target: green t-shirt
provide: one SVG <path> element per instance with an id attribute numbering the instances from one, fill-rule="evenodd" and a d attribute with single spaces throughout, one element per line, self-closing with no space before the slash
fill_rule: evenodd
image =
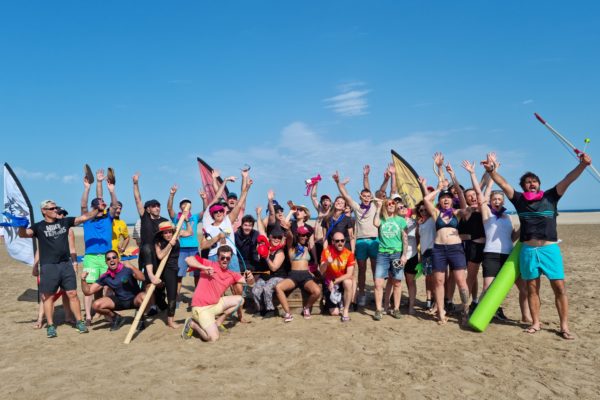
<path id="1" fill-rule="evenodd" d="M 402 236 L 402 232 L 407 228 L 407 224 L 404 218 L 399 216 L 395 216 L 387 219 L 381 219 L 381 224 L 379 228 L 379 233 L 378 237 L 379 241 L 379 253 L 397 253 L 402 252 L 403 247 Z"/>

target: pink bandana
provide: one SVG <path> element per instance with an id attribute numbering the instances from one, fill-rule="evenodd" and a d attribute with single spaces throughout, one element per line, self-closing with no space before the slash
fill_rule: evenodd
<path id="1" fill-rule="evenodd" d="M 540 191 L 533 193 L 535 192 L 525 192 L 524 191 L 523 196 L 528 202 L 538 201 L 542 199 L 544 194 L 544 191 L 540 190 Z"/>
<path id="2" fill-rule="evenodd" d="M 113 270 L 109 267 L 106 272 L 105 274 L 110 276 L 110 277 L 114 279 L 115 278 L 117 273 L 118 273 L 124 268 L 122 263 L 119 263 L 117 267 Z"/>

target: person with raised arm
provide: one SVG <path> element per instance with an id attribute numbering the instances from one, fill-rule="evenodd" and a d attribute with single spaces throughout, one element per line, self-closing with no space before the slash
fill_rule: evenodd
<path id="1" fill-rule="evenodd" d="M 19 227 L 18 234 L 20 238 L 38 238 L 40 281 L 39 289 L 42 294 L 42 300 L 44 304 L 44 311 L 47 321 L 47 338 L 56 338 L 57 333 L 53 317 L 53 297 L 59 287 L 65 291 L 69 299 L 70 307 L 77 320 L 75 326 L 79 333 L 87 333 L 88 329 L 81 315 L 80 301 L 77 295 L 77 282 L 76 273 L 70 258 L 70 252 L 68 234 L 70 228 L 85 222 L 97 216 L 99 211 L 93 204 L 91 211 L 78 217 L 67 217 L 59 219 L 57 215 L 57 207 L 55 202 L 51 200 L 43 200 L 40 206 L 43 220 L 34 224 L 30 228 Z"/>
<path id="2" fill-rule="evenodd" d="M 85 255 L 83 261 L 83 270 L 87 272 L 87 282 L 92 283 L 97 281 L 101 275 L 105 273 L 108 267 L 105 261 L 105 253 L 112 248 L 112 228 L 115 211 L 118 206 L 118 201 L 116 196 L 114 183 L 106 182 L 111 198 L 110 208 L 107 209 L 107 205 L 102 197 L 102 183 L 105 179 L 104 170 L 101 169 L 96 172 L 96 195 L 98 196 L 91 201 L 91 206 L 99 211 L 95 218 L 86 221 L 83 226 L 85 249 Z M 88 201 L 90 184 L 84 175 L 84 189 L 81 200 L 81 213 L 82 215 L 88 212 Z M 87 326 L 91 326 L 92 320 L 92 303 L 94 296 L 85 295 L 84 300 L 84 305 L 86 317 L 85 321 Z M 96 300 L 101 297 L 101 293 L 95 293 Z"/>
<path id="3" fill-rule="evenodd" d="M 394 305 L 391 314 L 394 318 L 399 319 L 401 316 L 399 308 L 401 296 L 401 284 L 404 277 L 404 267 L 407 261 L 406 253 L 407 247 L 407 226 L 404 218 L 400 216 L 396 215 L 396 202 L 391 198 L 384 201 L 376 199 L 376 212 L 373 219 L 374 226 L 378 228 L 378 234 L 379 244 L 376 268 L 374 276 L 375 284 L 375 297 L 376 309 L 373 318 L 376 321 L 380 321 L 383 316 L 384 284 L 386 279 L 390 279 L 392 283 Z M 385 296 L 385 309 L 389 309 L 389 296 Z"/>
<path id="4" fill-rule="evenodd" d="M 556 220 L 557 214 L 557 204 L 569 187 L 583 172 L 591 163 L 591 157 L 585 153 L 579 153 L 579 164 L 569 172 L 564 178 L 553 187 L 545 191 L 541 190 L 541 183 L 539 177 L 532 172 L 527 172 L 521 176 L 519 184 L 523 192 L 516 191 L 498 172 L 495 153 L 488 153 L 486 160 L 481 162 L 492 179 L 503 191 L 514 206 L 518 214 L 520 222 L 520 238 L 522 245 L 519 257 L 519 265 L 521 276 L 527 283 L 528 300 L 533 324 L 525 331 L 531 335 L 541 330 L 540 313 L 540 301 L 539 292 L 541 284 L 540 277 L 543 273 L 549 280 L 555 296 L 555 302 L 560 321 L 560 337 L 572 341 L 575 337 L 570 331 L 568 323 L 568 301 L 564 278 L 564 268 L 562 256 L 558 243 Z"/>
<path id="5" fill-rule="evenodd" d="M 486 188 L 483 194 L 475 173 L 475 164 L 465 160 L 462 165 L 469 172 L 474 189 L 477 195 L 486 237 L 485 246 L 483 252 L 483 285 L 481 299 L 506 261 L 513 248 L 513 241 L 517 239 L 519 234 L 518 229 L 514 228 L 510 216 L 505 213 L 504 200 L 504 193 L 500 191 L 492 191 L 491 179 L 487 173 L 485 182 Z M 531 315 L 529 311 L 526 284 L 519 276 L 515 283 L 519 291 L 519 302 L 521 310 L 521 321 L 531 323 Z M 508 320 L 500 306 L 494 317 L 500 320 Z"/>
<path id="6" fill-rule="evenodd" d="M 343 197 L 345 201 L 351 208 L 354 213 L 356 222 L 355 226 L 356 230 L 355 234 L 356 238 L 355 255 L 358 268 L 358 277 L 354 279 L 353 298 L 356 296 L 356 305 L 365 307 L 366 303 L 366 295 L 365 291 L 366 283 L 366 273 L 367 261 L 370 261 L 371 271 L 373 278 L 378 255 L 378 231 L 373 221 L 378 208 L 373 204 L 373 197 L 369 187 L 364 187 L 360 193 L 360 204 L 353 200 L 346 188 L 346 182 L 340 182 L 339 174 L 336 172 L 333 177 L 340 193 Z M 363 183 L 368 185 L 368 176 L 370 169 L 369 165 L 363 166 Z"/>
<path id="7" fill-rule="evenodd" d="M 461 209 L 456 211 L 453 207 L 453 196 L 451 192 L 444 188 L 445 180 L 440 179 L 436 190 L 432 191 L 423 198 L 425 206 L 435 222 L 436 233 L 432 255 L 435 289 L 434 289 L 436 305 L 438 314 L 438 324 L 443 325 L 448 321 L 444 307 L 444 283 L 448 267 L 459 289 L 460 296 L 463 307 L 461 323 L 466 324 L 467 318 L 469 296 L 465 273 L 466 269 L 466 260 L 462 243 L 458 231 L 458 225 L 461 212 L 466 206 L 463 195 L 461 198 Z M 446 169 L 450 175 L 455 186 L 459 187 L 454 171 L 448 162 Z M 433 202 L 437 194 L 438 202 L 437 208 Z"/>
<path id="8" fill-rule="evenodd" d="M 297 287 L 305 291 L 308 295 L 302 311 L 304 319 L 310 319 L 313 304 L 318 300 L 321 294 L 321 290 L 315 281 L 314 276 L 309 270 L 309 262 L 311 258 L 310 231 L 304 226 L 299 227 L 295 235 L 292 231 L 291 224 L 286 221 L 282 224 L 285 229 L 287 253 L 291 262 L 291 267 L 288 273 L 287 278 L 278 283 L 275 288 L 275 292 L 280 303 L 284 311 L 284 322 L 291 322 L 293 319 L 287 300 L 286 293 L 291 291 Z"/>
<path id="9" fill-rule="evenodd" d="M 318 181 L 312 186 L 310 195 L 312 203 L 317 212 L 317 217 L 315 221 L 315 227 L 314 238 L 317 260 L 320 259 L 323 248 L 323 231 L 319 228 L 321 225 L 324 219 L 331 209 L 332 203 L 330 196 L 324 193 L 317 202 L 317 193 Z"/>
<path id="10" fill-rule="evenodd" d="M 433 266 L 432 253 L 435 235 L 435 223 L 422 200 L 416 205 L 418 226 L 417 231 L 417 241 L 419 245 L 423 275 L 425 276 L 426 296 L 426 310 L 429 312 L 435 312 L 433 298 L 434 283 L 433 278 Z M 427 195 L 430 191 L 427 186 L 425 178 L 419 176 L 419 182 L 423 192 Z"/>

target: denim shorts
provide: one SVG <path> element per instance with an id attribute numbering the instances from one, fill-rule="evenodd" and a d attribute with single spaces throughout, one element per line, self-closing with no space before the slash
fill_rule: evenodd
<path id="1" fill-rule="evenodd" d="M 450 270 L 457 270 L 466 269 L 467 264 L 464 251 L 462 244 L 454 244 L 450 245 L 434 244 L 432 253 L 433 259 L 433 271 L 438 272 L 445 272 L 449 265 Z"/>
<path id="2" fill-rule="evenodd" d="M 187 274 L 188 266 L 185 260 L 187 257 L 194 256 L 198 253 L 198 249 L 193 247 L 181 247 L 178 262 L 178 277 L 185 277 Z M 195 271 L 189 275 L 195 274 L 195 272 L 198 272 L 198 276 L 200 271 Z"/>
<path id="3" fill-rule="evenodd" d="M 404 268 L 395 268 L 394 265 L 395 264 L 399 265 L 399 261 L 403 253 L 399 252 L 397 253 L 378 253 L 375 274 L 375 278 L 378 279 L 392 278 L 396 280 L 404 280 Z"/>

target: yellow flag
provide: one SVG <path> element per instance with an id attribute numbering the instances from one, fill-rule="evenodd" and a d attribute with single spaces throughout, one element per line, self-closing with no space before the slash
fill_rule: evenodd
<path id="1" fill-rule="evenodd" d="M 418 179 L 418 175 L 409 163 L 393 150 L 391 150 L 392 158 L 395 169 L 396 182 L 399 195 L 403 198 L 404 204 L 413 209 L 419 201 L 423 200 L 423 196 Z"/>

